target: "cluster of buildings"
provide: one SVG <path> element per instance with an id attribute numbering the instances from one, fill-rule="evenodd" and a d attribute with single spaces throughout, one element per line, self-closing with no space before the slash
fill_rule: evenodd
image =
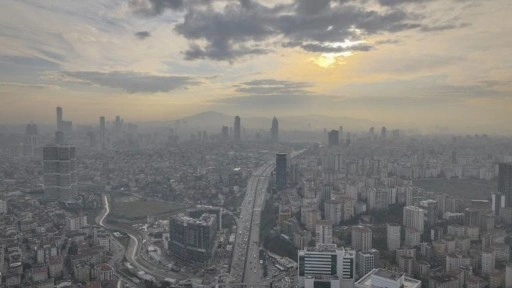
<path id="1" fill-rule="evenodd" d="M 328 132 L 327 145 L 314 148 L 292 162 L 286 162 L 286 155 L 276 154 L 275 187 L 280 199 L 276 227 L 281 237 L 299 250 L 298 269 L 299 287 L 324 287 L 314 283 L 331 282 L 330 287 L 404 287 L 420 287 L 422 282 L 430 287 L 508 287 L 506 280 L 510 251 L 507 228 L 512 222 L 508 199 L 512 198 L 512 163 L 496 163 L 501 155 L 481 157 L 477 154 L 465 157 L 457 157 L 456 153 L 410 156 L 405 163 L 399 133 L 387 139 L 383 128 L 381 135 L 356 139 L 362 146 L 354 147 L 354 142 L 348 146 L 341 138 L 339 129 Z M 493 191 L 480 191 L 486 198 L 474 200 L 443 192 L 427 191 L 414 185 L 414 178 L 445 177 L 451 178 L 496 179 L 498 188 Z M 335 268 L 333 259 L 346 259 L 339 255 L 351 250 L 353 257 L 353 283 L 344 285 L 341 279 L 342 271 L 329 275 L 324 271 L 304 270 L 303 256 L 311 250 L 320 255 L 313 267 L 327 268 L 327 261 Z M 490 173 L 483 178 L 481 173 L 455 174 L 447 173 L 456 165 L 481 168 Z M 415 169 L 413 163 L 437 165 L 438 172 L 428 175 L 423 172 L 410 172 Z M 399 216 L 386 223 L 372 217 L 384 216 L 397 213 L 389 210 L 400 211 Z M 397 173 L 396 167 L 413 169 L 406 173 Z M 392 146 L 395 151 L 387 156 L 378 154 L 388 152 L 388 146 Z M 369 151 L 378 142 L 383 148 Z M 389 283 L 384 286 L 374 283 Z M 435 161 L 424 161 L 428 158 Z"/>
<path id="2" fill-rule="evenodd" d="M 111 257 L 111 237 L 109 233 L 88 223 L 89 215 L 80 212 L 63 209 L 57 202 L 43 203 L 39 200 L 18 192 L 2 194 L 3 199 L 0 204 L 0 272 L 2 281 L 0 285 L 4 287 L 54 287 L 59 284 L 65 285 L 72 280 L 76 282 L 89 283 L 93 282 L 107 286 L 116 284 L 113 267 L 108 262 Z"/>

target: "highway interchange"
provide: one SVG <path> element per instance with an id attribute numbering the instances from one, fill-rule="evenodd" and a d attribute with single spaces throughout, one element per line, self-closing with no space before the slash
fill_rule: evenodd
<path id="1" fill-rule="evenodd" d="M 125 256 L 128 262 L 129 262 L 140 271 L 143 271 L 159 280 L 170 278 L 178 280 L 182 280 L 186 278 L 185 276 L 168 270 L 148 262 L 138 257 L 142 246 L 142 236 L 132 229 L 118 226 L 113 226 L 109 224 L 106 224 L 106 219 L 110 211 L 110 204 L 107 195 L 102 195 L 102 200 L 104 209 L 103 210 L 96 220 L 98 224 L 106 229 L 126 233 L 130 238 L 130 242 L 125 252 Z"/>

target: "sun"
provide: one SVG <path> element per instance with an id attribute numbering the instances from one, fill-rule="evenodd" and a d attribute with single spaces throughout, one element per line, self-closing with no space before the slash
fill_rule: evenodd
<path id="1" fill-rule="evenodd" d="M 312 58 L 311 61 L 317 65 L 323 68 L 330 68 L 334 66 L 336 64 L 342 64 L 345 62 L 340 58 L 350 56 L 354 53 L 350 52 L 344 52 L 340 53 L 324 53 L 317 57 Z"/>

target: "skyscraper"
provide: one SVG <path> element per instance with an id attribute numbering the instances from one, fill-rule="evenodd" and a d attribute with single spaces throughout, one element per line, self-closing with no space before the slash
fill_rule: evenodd
<path id="1" fill-rule="evenodd" d="M 236 141 L 240 141 L 241 137 L 241 120 L 239 116 L 235 116 L 234 125 L 234 140 Z"/>
<path id="2" fill-rule="evenodd" d="M 57 131 L 62 131 L 63 112 L 63 111 L 61 107 L 56 107 L 57 124 Z"/>
<path id="3" fill-rule="evenodd" d="M 508 207 L 512 207 L 512 163 L 500 163 L 499 165 L 498 180 L 498 192 L 505 196 L 506 205 L 504 206 Z"/>
<path id="4" fill-rule="evenodd" d="M 283 189 L 286 188 L 287 184 L 287 154 L 285 153 L 277 153 L 276 156 L 276 188 L 278 191 Z"/>
<path id="5" fill-rule="evenodd" d="M 37 148 L 39 144 L 39 140 L 38 129 L 37 125 L 33 123 L 29 123 L 26 127 L 25 133 L 24 150 L 24 154 L 28 156 L 33 156 L 35 155 L 35 151 Z"/>
<path id="6" fill-rule="evenodd" d="M 354 285 L 356 270 L 356 255 L 355 251 L 342 248 L 337 249 L 334 245 L 320 245 L 312 249 L 308 247 L 306 250 L 299 250 L 298 255 L 298 287 L 329 287 L 352 288 Z"/>
<path id="7" fill-rule="evenodd" d="M 386 127 L 382 127 L 381 130 L 381 136 L 383 139 L 386 138 L 387 131 Z"/>
<path id="8" fill-rule="evenodd" d="M 227 126 L 222 126 L 222 137 L 224 140 L 228 140 L 229 138 L 229 127 Z"/>
<path id="9" fill-rule="evenodd" d="M 271 137 L 273 142 L 278 142 L 278 121 L 276 117 L 274 117 L 272 122 L 271 133 Z"/>
<path id="10" fill-rule="evenodd" d="M 45 201 L 64 201 L 69 199 L 75 195 L 77 191 L 76 157 L 76 150 L 74 146 L 66 145 L 48 145 L 43 148 L 43 165 L 44 197 Z"/>
<path id="11" fill-rule="evenodd" d="M 100 145 L 102 150 L 105 150 L 106 148 L 106 133 L 105 118 L 106 117 L 102 116 L 100 118 Z"/>
<path id="12" fill-rule="evenodd" d="M 339 131 L 337 130 L 331 130 L 328 134 L 328 143 L 329 147 L 338 146 L 339 146 Z"/>

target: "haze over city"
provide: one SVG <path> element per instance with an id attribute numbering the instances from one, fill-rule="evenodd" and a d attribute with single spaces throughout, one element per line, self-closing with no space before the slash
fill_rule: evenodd
<path id="1" fill-rule="evenodd" d="M 2 0 L 0 4 L 0 288 L 491 288 L 512 288 L 512 55 L 512 0 Z"/>
<path id="2" fill-rule="evenodd" d="M 289 0 L 271 1 L 96 0 L 86 1 L 3 1 L 0 13 L 0 124 L 21 124 L 29 120 L 44 124 L 53 123 L 50 112 L 57 104 L 66 107 L 76 123 L 95 123 L 99 115 L 126 115 L 133 122 L 173 120 L 206 111 L 216 111 L 232 115 L 274 117 L 317 115 L 362 119 L 378 123 L 428 131 L 437 126 L 455 132 L 510 133 L 511 107 L 510 54 L 512 24 L 508 19 L 511 6 L 508 0 L 478 1 L 435 0 L 429 1 L 379 0 L 369 1 Z"/>

